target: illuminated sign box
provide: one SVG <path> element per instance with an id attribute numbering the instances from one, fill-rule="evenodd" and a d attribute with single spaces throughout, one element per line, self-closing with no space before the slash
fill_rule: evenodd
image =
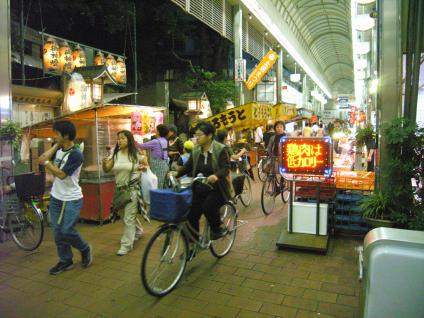
<path id="1" fill-rule="evenodd" d="M 332 143 L 331 138 L 327 137 L 319 138 L 285 137 L 282 137 L 280 142 L 282 153 L 282 158 L 281 162 L 280 173 L 284 174 L 305 175 L 312 175 L 329 176 L 332 171 Z"/>

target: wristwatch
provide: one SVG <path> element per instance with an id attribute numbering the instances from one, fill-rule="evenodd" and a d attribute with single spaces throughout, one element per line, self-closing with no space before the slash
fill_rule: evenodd
<path id="1" fill-rule="evenodd" d="M 46 160 L 43 164 L 45 167 L 49 162 L 49 160 Z"/>

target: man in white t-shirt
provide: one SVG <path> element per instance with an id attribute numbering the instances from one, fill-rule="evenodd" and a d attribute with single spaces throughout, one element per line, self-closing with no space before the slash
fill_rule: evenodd
<path id="1" fill-rule="evenodd" d="M 83 161 L 83 157 L 81 152 L 75 145 L 73 141 L 76 135 L 76 129 L 73 123 L 69 121 L 58 121 L 53 126 L 56 144 L 39 157 L 39 162 L 43 165 L 53 174 L 54 178 L 52 189 L 50 195 L 50 205 L 49 210 L 54 237 L 57 248 L 59 258 L 59 262 L 50 270 L 50 274 L 55 275 L 74 268 L 73 260 L 72 246 L 81 252 L 83 267 L 88 267 L 92 261 L 92 248 L 79 234 L 74 227 L 78 220 L 82 203 L 82 191 L 79 185 L 79 176 Z"/>
<path id="2" fill-rule="evenodd" d="M 256 144 L 261 144 L 263 141 L 263 134 L 262 127 L 260 126 L 256 128 L 254 134 L 254 139 Z"/>

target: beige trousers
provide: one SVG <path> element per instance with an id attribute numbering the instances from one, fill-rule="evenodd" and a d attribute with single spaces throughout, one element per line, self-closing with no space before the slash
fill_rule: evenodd
<path id="1" fill-rule="evenodd" d="M 133 248 L 133 244 L 136 233 L 140 233 L 141 235 L 142 230 L 141 223 L 136 216 L 137 216 L 137 204 L 136 191 L 132 191 L 131 197 L 132 201 L 126 205 L 125 209 L 123 214 L 121 214 L 121 218 L 124 224 L 124 232 L 121 238 L 121 250 L 129 251 Z"/>

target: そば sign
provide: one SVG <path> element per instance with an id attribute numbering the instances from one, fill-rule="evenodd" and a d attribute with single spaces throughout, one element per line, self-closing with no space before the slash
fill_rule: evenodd
<path id="1" fill-rule="evenodd" d="M 332 148 L 332 142 L 329 137 L 319 138 L 308 138 L 286 137 L 282 137 L 280 141 L 282 156 L 280 172 L 284 174 L 309 175 L 316 175 L 327 176 L 331 174 L 332 168 L 331 162 Z"/>

